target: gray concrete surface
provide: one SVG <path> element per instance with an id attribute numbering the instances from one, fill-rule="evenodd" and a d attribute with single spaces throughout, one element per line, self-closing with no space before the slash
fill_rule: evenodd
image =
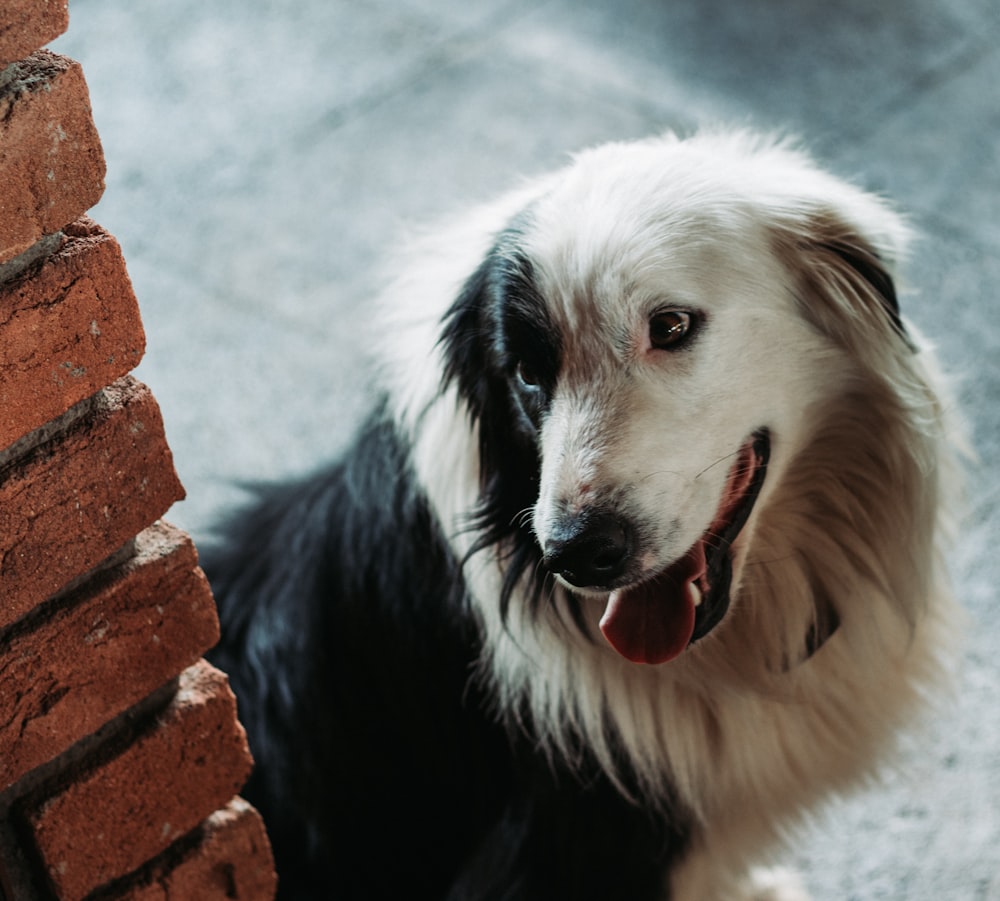
<path id="1" fill-rule="evenodd" d="M 170 516 L 199 538 L 222 507 L 239 497 L 236 481 L 302 471 L 330 453 L 344 438 L 364 402 L 366 383 L 362 329 L 384 251 L 400 228 L 493 195 L 521 176 L 549 168 L 583 145 L 709 121 L 734 121 L 799 133 L 834 170 L 891 194 L 925 235 L 912 263 L 905 309 L 937 342 L 959 385 L 981 459 L 971 475 L 971 507 L 953 567 L 971 619 L 957 690 L 905 768 L 857 798 L 839 802 L 807 829 L 788 860 L 800 867 L 817 899 L 1000 899 L 1000 682 L 997 542 L 1000 538 L 1000 306 L 1000 4 L 995 0 L 745 0 L 484 0 L 303 0 L 281 3 L 258 0 L 71 0 L 71 28 L 55 47 L 83 62 L 109 166 L 108 189 L 94 215 L 121 240 L 144 314 L 150 345 L 140 372 L 160 401 L 177 464 L 190 496 Z"/>

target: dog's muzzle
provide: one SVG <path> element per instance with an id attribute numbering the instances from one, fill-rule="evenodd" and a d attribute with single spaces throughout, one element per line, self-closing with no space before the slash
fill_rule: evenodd
<path id="1" fill-rule="evenodd" d="M 749 518 L 764 483 L 770 452 L 770 432 L 764 428 L 757 430 L 737 452 L 712 523 L 691 548 L 658 572 L 643 571 L 635 529 L 629 521 L 603 507 L 591 507 L 559 519 L 543 545 L 543 561 L 548 569 L 570 587 L 608 593 L 606 609 L 599 625 L 604 635 L 619 654 L 636 663 L 663 663 L 671 660 L 718 625 L 729 608 L 733 566 L 731 548 Z"/>

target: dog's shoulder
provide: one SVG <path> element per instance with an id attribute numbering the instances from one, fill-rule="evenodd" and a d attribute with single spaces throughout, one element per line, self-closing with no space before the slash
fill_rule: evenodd
<path id="1" fill-rule="evenodd" d="M 463 614 L 465 603 L 460 568 L 412 471 L 407 443 L 379 405 L 358 429 L 352 441 L 329 465 L 301 479 L 254 489 L 252 501 L 229 516 L 202 551 L 202 565 L 212 584 L 223 625 L 223 639 L 242 644 L 254 629 L 271 645 L 285 638 L 302 646 L 302 635 L 285 635 L 288 629 L 303 630 L 327 643 L 338 633 L 347 633 L 377 623 L 383 635 L 387 622 L 411 633 L 419 619 L 442 620 L 442 608 L 451 614 L 443 618 L 459 627 L 455 640 L 469 641 Z"/>

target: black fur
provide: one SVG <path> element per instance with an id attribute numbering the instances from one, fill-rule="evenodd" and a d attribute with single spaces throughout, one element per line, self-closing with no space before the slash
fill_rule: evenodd
<path id="1" fill-rule="evenodd" d="M 507 557 L 500 607 L 505 617 L 512 594 L 527 572 L 532 583 L 531 599 L 537 606 L 551 584 L 551 578 L 541 564 L 542 552 L 523 522 L 523 515 L 537 499 L 540 462 L 537 444 L 539 423 L 557 375 L 560 350 L 558 333 L 548 321 L 534 282 L 531 264 L 516 248 L 517 229 L 506 231 L 467 283 L 446 316 L 441 338 L 446 360 L 444 383 L 454 382 L 479 427 L 481 470 L 483 474 L 480 504 L 469 523 L 478 536 L 471 553 L 495 546 Z M 518 366 L 528 366 L 538 390 L 529 390 L 518 377 Z"/>
<path id="2" fill-rule="evenodd" d="M 262 811 L 274 847 L 283 899 L 545 899 L 661 898 L 663 870 L 685 848 L 685 820 L 655 819 L 625 800 L 594 764 L 572 772 L 541 757 L 530 735 L 504 729 L 491 700 L 473 674 L 480 643 L 468 608 L 460 568 L 414 481 L 405 444 L 383 412 L 377 411 L 335 465 L 311 479 L 265 492 L 256 506 L 232 520 L 223 545 L 206 554 L 204 563 L 218 600 L 224 638 L 211 659 L 231 676 L 257 765 L 244 794 Z M 508 467 L 487 476 L 483 498 L 496 506 L 507 487 L 514 495 L 534 488 L 514 482 Z M 522 460 L 535 460 L 528 434 L 512 439 Z M 478 414 L 488 423 L 486 406 Z"/>

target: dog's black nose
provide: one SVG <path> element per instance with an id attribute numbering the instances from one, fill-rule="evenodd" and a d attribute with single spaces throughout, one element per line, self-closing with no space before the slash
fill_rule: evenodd
<path id="1" fill-rule="evenodd" d="M 625 523 L 609 513 L 589 511 L 559 524 L 548 537 L 544 549 L 544 563 L 549 570 L 576 587 L 608 588 L 626 571 L 630 556 L 631 547 L 630 532 Z"/>

